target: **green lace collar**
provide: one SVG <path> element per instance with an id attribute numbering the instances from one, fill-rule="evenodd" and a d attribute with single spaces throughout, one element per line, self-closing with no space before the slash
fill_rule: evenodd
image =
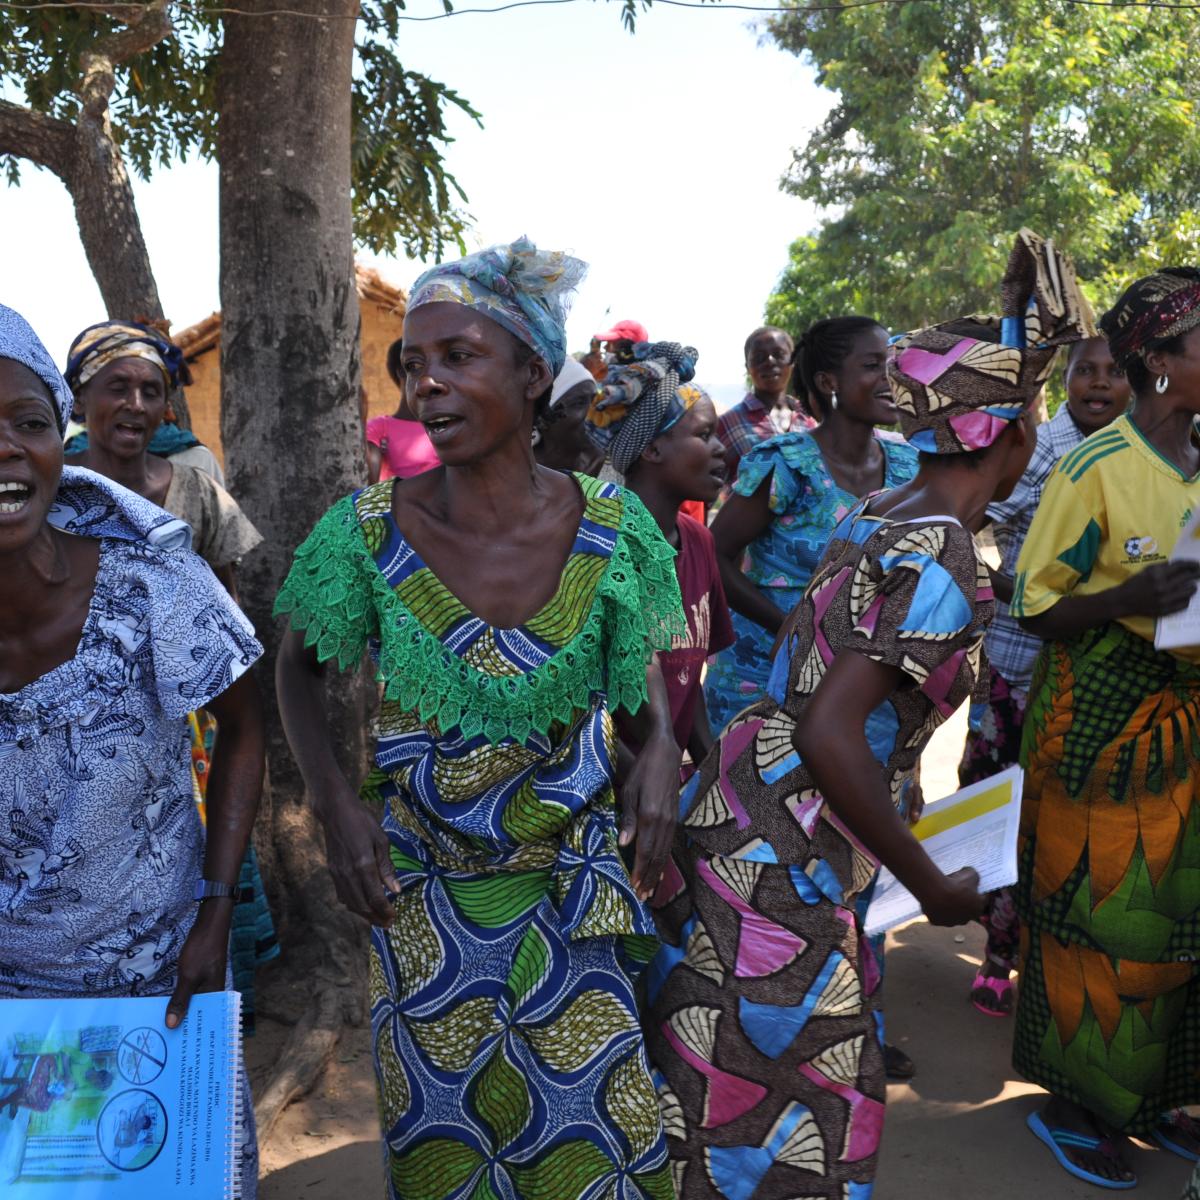
<path id="1" fill-rule="evenodd" d="M 518 674 L 492 674 L 447 647 L 418 617 L 402 594 L 407 589 L 391 585 L 372 554 L 387 526 L 371 520 L 390 510 L 390 486 L 375 485 L 336 503 L 297 552 L 295 562 L 276 603 L 276 613 L 287 613 L 322 662 L 335 658 L 344 670 L 357 664 L 368 636 L 377 636 L 377 672 L 386 696 L 443 734 L 457 729 L 464 738 L 485 737 L 488 741 L 544 739 L 554 725 L 569 722 L 599 694 L 605 694 L 610 709 L 639 710 L 645 698 L 645 668 L 652 651 L 668 648 L 685 627 L 673 562 L 674 553 L 635 494 L 577 474 L 586 501 L 581 531 L 589 521 L 616 533 L 606 562 L 591 586 L 591 603 L 568 639 L 536 667 Z M 531 627 L 555 605 L 553 601 L 526 624 Z M 452 595 L 441 585 L 442 598 Z"/>

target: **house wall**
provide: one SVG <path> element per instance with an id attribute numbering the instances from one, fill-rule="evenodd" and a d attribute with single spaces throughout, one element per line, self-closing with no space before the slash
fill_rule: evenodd
<path id="1" fill-rule="evenodd" d="M 395 412 L 400 395 L 385 371 L 387 347 L 402 334 L 403 315 L 363 298 L 360 302 L 361 328 L 361 380 L 367 396 L 367 417 Z M 220 376 L 219 347 L 215 346 L 187 360 L 194 380 L 186 392 L 194 434 L 211 449 L 224 467 L 225 461 L 220 435 Z"/>
<path id="2" fill-rule="evenodd" d="M 210 448 L 224 467 L 224 458 L 220 435 L 220 381 L 219 346 L 214 346 L 196 358 L 187 360 L 193 381 L 185 390 L 185 397 L 189 407 L 193 431 L 202 443 Z"/>

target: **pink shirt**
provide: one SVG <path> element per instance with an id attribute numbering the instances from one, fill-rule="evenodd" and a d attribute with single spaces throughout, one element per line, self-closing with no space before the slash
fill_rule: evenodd
<path id="1" fill-rule="evenodd" d="M 384 480 L 395 477 L 408 478 L 440 465 L 440 461 L 420 422 L 399 419 L 392 416 L 379 416 L 368 420 L 366 427 L 367 442 L 380 447 L 382 460 L 380 478 Z"/>

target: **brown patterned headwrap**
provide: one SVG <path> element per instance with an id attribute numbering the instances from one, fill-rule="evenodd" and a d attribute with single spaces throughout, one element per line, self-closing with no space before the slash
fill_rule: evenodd
<path id="1" fill-rule="evenodd" d="M 1017 237 L 1001 286 L 1002 316 L 968 316 L 903 335 L 893 341 L 888 372 L 903 435 L 914 448 L 927 453 L 950 454 L 979 450 L 993 443 L 1014 419 L 1018 419 L 1045 384 L 1060 345 L 1096 335 L 1091 309 L 1079 289 L 1071 261 L 1048 240 L 1024 228 Z"/>
<path id="2" fill-rule="evenodd" d="M 1115 364 L 1124 369 L 1147 349 L 1188 331 L 1200 324 L 1200 267 L 1166 267 L 1135 281 L 1123 292 L 1114 305 L 1100 320 L 1100 328 L 1107 339 Z"/>

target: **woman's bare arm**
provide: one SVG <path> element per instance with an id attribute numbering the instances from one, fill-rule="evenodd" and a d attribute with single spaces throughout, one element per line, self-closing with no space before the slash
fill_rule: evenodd
<path id="1" fill-rule="evenodd" d="M 302 634 L 290 628 L 282 639 L 276 665 L 278 704 L 284 728 L 315 813 L 324 827 L 329 868 L 340 900 L 353 912 L 377 926 L 388 926 L 395 916 L 387 895 L 400 891 L 390 859 L 389 842 L 375 814 L 360 799 L 337 763 L 330 740 L 324 695 L 325 666 L 318 661 L 315 649 L 305 647 Z"/>
<path id="2" fill-rule="evenodd" d="M 773 634 L 777 633 L 786 615 L 766 598 L 742 571 L 742 558 L 747 546 L 765 533 L 775 518 L 769 506 L 771 479 L 769 475 L 751 496 L 731 495 L 715 518 L 711 530 L 714 540 L 719 571 L 728 604 L 734 610 Z"/>

